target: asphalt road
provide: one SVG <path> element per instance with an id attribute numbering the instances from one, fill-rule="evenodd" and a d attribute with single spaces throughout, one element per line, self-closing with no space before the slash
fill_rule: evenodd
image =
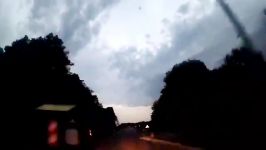
<path id="1" fill-rule="evenodd" d="M 109 142 L 107 145 L 106 143 L 103 145 L 99 146 L 97 150 L 201 150 L 197 148 L 194 148 L 182 145 L 178 143 L 175 143 L 167 141 L 156 139 L 148 137 L 141 137 L 141 138 L 133 140 L 134 139 L 125 139 L 114 142 Z"/>
<path id="2" fill-rule="evenodd" d="M 181 144 L 163 140 L 153 138 L 153 137 L 146 136 L 144 137 L 139 137 L 135 131 L 133 130 L 135 129 L 128 129 L 130 130 L 125 130 L 118 133 L 118 136 L 117 136 L 102 144 L 96 149 L 99 150 L 199 150 L 201 149 L 185 146 Z"/>
<path id="3" fill-rule="evenodd" d="M 157 139 L 150 137 L 141 137 L 140 140 L 145 142 L 145 143 L 149 145 L 149 149 L 146 150 L 201 150 L 198 148 L 192 148 L 194 147 L 185 146 L 179 143 L 176 143 L 168 141 Z"/>

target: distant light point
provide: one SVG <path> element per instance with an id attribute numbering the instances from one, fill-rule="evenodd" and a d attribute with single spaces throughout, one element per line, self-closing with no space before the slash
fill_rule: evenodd
<path id="1" fill-rule="evenodd" d="M 149 129 L 149 125 L 145 125 L 147 126 L 144 128 Z"/>

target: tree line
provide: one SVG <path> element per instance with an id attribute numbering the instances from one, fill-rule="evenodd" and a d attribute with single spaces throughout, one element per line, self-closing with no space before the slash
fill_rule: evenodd
<path id="1" fill-rule="evenodd" d="M 104 109 L 97 97 L 89 87 L 85 85 L 84 81 L 80 79 L 78 75 L 70 71 L 70 68 L 73 64 L 68 57 L 68 52 L 65 47 L 62 40 L 57 36 L 51 33 L 44 37 L 29 39 L 26 35 L 24 38 L 14 41 L 11 45 L 4 48 L 0 48 L 0 84 L 1 116 L 3 133 L 2 134 L 5 138 L 4 142 L 10 142 L 8 146 L 15 145 L 33 145 L 36 138 L 36 136 L 45 136 L 43 135 L 37 135 L 36 132 L 38 129 L 34 130 L 39 117 L 36 112 L 36 108 L 43 104 L 73 104 L 76 106 L 74 118 L 73 118 L 83 126 L 88 128 L 97 130 L 99 135 L 106 134 L 111 131 L 106 129 L 114 127 L 117 120 L 112 108 Z"/>
<path id="2" fill-rule="evenodd" d="M 242 47 L 234 50 L 224 58 L 224 63 L 219 67 L 212 70 L 208 69 L 204 63 L 198 60 L 188 60 L 174 66 L 171 71 L 167 72 L 164 79 L 165 85 L 161 92 L 161 96 L 153 105 L 152 122 L 152 130 L 158 133 L 171 133 L 175 135 L 177 141 L 187 144 L 208 149 L 241 149 L 240 147 L 247 147 L 248 144 L 255 146 L 262 145 L 265 134 L 266 102 L 265 96 L 266 76 L 266 63 L 261 53 L 252 49 Z"/>

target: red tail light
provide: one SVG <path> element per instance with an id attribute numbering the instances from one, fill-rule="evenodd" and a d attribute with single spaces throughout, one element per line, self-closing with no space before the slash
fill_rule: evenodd
<path id="1" fill-rule="evenodd" d="M 51 121 L 48 126 L 48 142 L 49 146 L 52 146 L 53 147 L 58 145 L 58 123 L 55 121 Z"/>

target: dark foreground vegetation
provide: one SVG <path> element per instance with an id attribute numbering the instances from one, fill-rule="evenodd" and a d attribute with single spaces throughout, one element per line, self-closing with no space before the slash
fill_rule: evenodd
<path id="1" fill-rule="evenodd" d="M 112 108 L 104 109 L 98 100 L 97 96 L 93 94 L 92 90 L 84 84 L 77 74 L 71 72 L 70 68 L 73 64 L 68 57 L 68 53 L 65 49 L 62 40 L 52 34 L 50 34 L 45 37 L 30 39 L 26 36 L 23 38 L 12 43 L 12 45 L 1 49 L 0 58 L 0 78 L 1 122 L 1 134 L 3 138 L 2 143 L 7 146 L 7 149 L 17 148 L 22 149 L 45 149 L 48 143 L 56 145 L 64 144 L 64 138 L 65 130 L 73 128 L 78 130 L 80 134 L 80 141 L 79 145 L 87 147 L 92 133 L 95 139 L 100 139 L 112 134 L 115 128 L 117 120 Z M 48 141 L 48 124 L 54 120 L 58 122 L 57 140 L 52 141 Z M 48 111 L 44 111 L 38 110 L 39 107 L 47 104 L 56 106 Z M 72 110 L 59 111 L 55 108 L 62 106 L 73 106 Z"/>
<path id="2" fill-rule="evenodd" d="M 264 139 L 266 128 L 266 63 L 262 55 L 258 52 L 248 48 L 242 48 L 238 49 L 234 49 L 231 54 L 226 56 L 222 65 L 218 68 L 210 71 L 203 62 L 196 60 L 189 60 L 181 63 L 174 66 L 172 70 L 167 73 L 164 81 L 166 86 L 162 89 L 160 99 L 154 103 L 152 117 L 152 130 L 158 133 L 170 133 L 176 136 L 176 140 L 186 144 L 204 148 L 215 149 L 239 149 L 250 146 L 254 148 L 263 146 L 265 142 Z"/>

